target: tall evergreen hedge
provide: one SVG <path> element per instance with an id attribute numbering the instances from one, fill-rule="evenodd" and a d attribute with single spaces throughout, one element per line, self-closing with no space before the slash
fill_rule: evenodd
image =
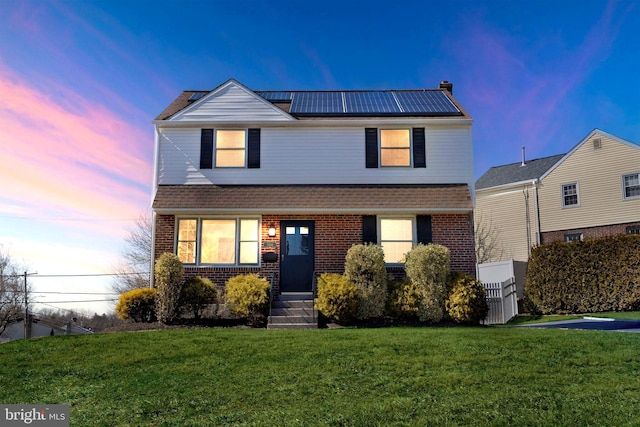
<path id="1" fill-rule="evenodd" d="M 627 235 L 566 243 L 558 242 L 540 246 L 533 249 L 529 262 L 526 278 L 525 291 L 527 297 L 542 314 L 557 313 L 583 313 L 607 311 L 640 310 L 640 235 Z"/>

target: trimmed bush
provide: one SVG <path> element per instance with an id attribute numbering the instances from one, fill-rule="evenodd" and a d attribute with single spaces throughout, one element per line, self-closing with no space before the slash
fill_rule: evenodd
<path id="1" fill-rule="evenodd" d="M 192 314 L 195 319 L 200 319 L 202 315 L 203 310 L 209 305 L 217 303 L 217 290 L 214 284 L 209 279 L 196 276 L 187 280 L 184 284 L 180 298 L 180 306 L 183 312 L 188 312 Z"/>
<path id="2" fill-rule="evenodd" d="M 451 279 L 449 280 L 448 287 L 450 291 L 446 304 L 446 308 L 449 318 L 458 323 L 473 324 L 478 325 L 486 318 L 489 308 L 486 299 L 486 292 L 482 284 L 470 275 L 463 273 L 455 273 L 450 275 Z"/>
<path id="3" fill-rule="evenodd" d="M 449 271 L 450 257 L 449 250 L 445 247 L 441 245 L 431 244 L 425 245 L 419 244 L 406 254 L 405 270 L 409 281 L 414 285 L 416 289 L 421 295 L 420 305 L 418 311 L 418 316 L 421 321 L 432 322 L 439 322 L 443 317 L 445 308 L 446 290 L 446 281 Z"/>
<path id="4" fill-rule="evenodd" d="M 525 287 L 525 295 L 542 314 L 568 313 L 588 313 L 592 312 L 636 310 L 640 309 L 640 235 L 623 235 L 611 237 L 566 243 L 558 242 L 540 246 L 533 249 L 528 266 Z"/>
<path id="5" fill-rule="evenodd" d="M 324 273 L 319 277 L 317 291 L 316 307 L 325 317 L 341 322 L 348 322 L 356 318 L 358 306 L 358 290 L 357 286 L 343 275 L 332 273 Z"/>
<path id="6" fill-rule="evenodd" d="M 138 288 L 122 294 L 115 308 L 116 313 L 119 318 L 125 320 L 130 319 L 136 322 L 146 322 L 150 323 L 156 321 L 156 289 L 150 288 Z"/>
<path id="7" fill-rule="evenodd" d="M 179 300 L 182 288 L 184 271 L 184 266 L 177 256 L 171 253 L 164 253 L 156 260 L 155 271 L 155 287 L 157 291 L 156 306 L 157 304 L 157 316 L 161 322 L 167 324 L 172 322 L 179 316 Z"/>
<path id="8" fill-rule="evenodd" d="M 389 296 L 388 303 L 389 313 L 395 317 L 407 317 L 405 318 L 417 317 L 422 299 L 422 294 L 412 282 L 408 281 L 403 281 L 399 282 L 390 282 L 389 289 Z"/>
<path id="9" fill-rule="evenodd" d="M 246 317 L 253 321 L 260 317 L 265 316 L 268 310 L 269 300 L 269 292 L 270 286 L 268 281 L 257 274 L 244 274 L 233 277 L 227 281 L 225 291 L 225 300 L 229 307 L 232 313 L 238 317 Z"/>
<path id="10" fill-rule="evenodd" d="M 355 284 L 358 289 L 358 304 L 357 319 L 363 319 L 377 318 L 383 316 L 387 297 L 387 274 L 384 261 L 384 253 L 380 246 L 372 244 L 361 244 L 353 246 L 348 250 L 345 261 L 345 275 L 347 279 Z"/>

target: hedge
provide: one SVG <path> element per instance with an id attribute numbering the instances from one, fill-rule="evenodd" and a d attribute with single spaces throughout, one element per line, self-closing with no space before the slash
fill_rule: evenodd
<path id="1" fill-rule="evenodd" d="M 558 313 L 585 313 L 607 311 L 624 311 L 640 309 L 640 235 L 624 235 L 599 239 L 570 242 L 558 242 L 540 246 L 533 249 L 528 266 L 525 287 L 525 295 L 542 314 Z"/>

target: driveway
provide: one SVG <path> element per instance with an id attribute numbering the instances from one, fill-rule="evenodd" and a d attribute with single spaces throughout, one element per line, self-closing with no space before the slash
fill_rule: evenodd
<path id="1" fill-rule="evenodd" d="M 562 321 L 538 323 L 518 326 L 518 327 L 529 328 L 551 328 L 570 329 L 593 330 L 629 332 L 640 332 L 640 321 L 636 320 L 621 320 L 606 318 L 585 317 L 582 319 L 578 319 Z"/>

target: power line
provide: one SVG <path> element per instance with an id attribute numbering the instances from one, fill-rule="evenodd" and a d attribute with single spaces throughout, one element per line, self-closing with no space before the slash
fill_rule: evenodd
<path id="1" fill-rule="evenodd" d="M 113 273 L 105 273 L 83 274 L 53 274 L 45 275 L 38 274 L 38 278 L 53 278 L 76 277 L 99 277 L 118 276 L 141 275 L 147 275 L 150 273 L 147 271 L 145 272 L 135 272 Z M 0 276 L 0 277 L 13 278 L 22 278 L 24 274 L 12 274 L 10 275 L 4 275 Z"/>
<path id="2" fill-rule="evenodd" d="M 100 299 L 96 300 L 89 300 L 69 301 L 47 301 L 48 304 L 54 304 L 73 303 L 79 303 L 100 302 L 114 302 L 119 300 L 117 299 Z M 38 304 L 40 302 L 34 302 L 34 304 Z"/>
<path id="3" fill-rule="evenodd" d="M 114 222 L 137 221 L 140 219 L 145 220 L 150 220 L 150 217 L 136 218 L 112 218 L 108 219 L 90 218 L 58 218 L 36 217 L 14 216 L 4 215 L 0 215 L 0 218 L 19 219 L 33 220 L 44 221 L 57 221 L 80 222 Z"/>

